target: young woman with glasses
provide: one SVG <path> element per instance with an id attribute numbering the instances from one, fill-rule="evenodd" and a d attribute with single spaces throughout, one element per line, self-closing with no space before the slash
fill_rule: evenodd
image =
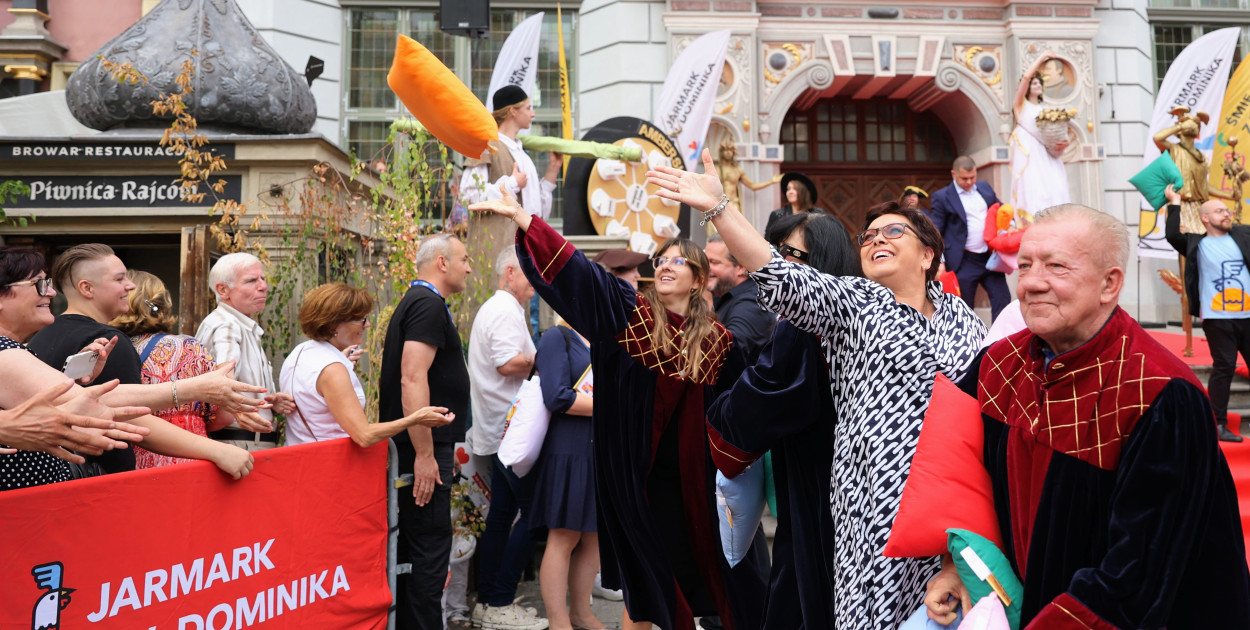
<path id="1" fill-rule="evenodd" d="M 934 279 L 944 242 L 924 212 L 889 202 L 872 207 L 856 240 L 864 278 L 834 277 L 802 264 L 787 261 L 762 238 L 736 207 L 726 203 L 710 154 L 704 153 L 704 175 L 663 167 L 648 173 L 648 182 L 660 186 L 659 196 L 687 203 L 713 222 L 730 250 L 759 285 L 760 303 L 802 330 L 825 338 L 833 356 L 831 378 L 837 415 L 830 499 L 836 537 L 834 556 L 834 605 L 837 629 L 895 629 L 923 603 L 926 582 L 939 571 L 939 559 L 888 558 L 882 555 L 898 506 L 936 374 L 940 371 L 953 379 L 961 378 L 973 360 L 986 326 L 961 300 L 944 295 Z"/>
<path id="2" fill-rule="evenodd" d="M 721 550 L 709 441 L 705 410 L 719 388 L 732 385 L 743 364 L 729 332 L 720 324 L 702 294 L 709 273 L 705 253 L 689 239 L 669 239 L 656 251 L 654 281 L 640 290 L 591 262 L 541 219 L 531 216 L 508 194 L 505 199 L 474 204 L 470 211 L 489 211 L 512 219 L 519 228 L 517 247 L 521 266 L 539 295 L 590 343 L 594 368 L 593 441 L 601 567 L 605 588 L 623 588 L 626 610 L 622 628 L 634 630 L 656 624 L 666 630 L 694 630 L 694 618 L 718 614 L 728 628 L 760 628 L 766 588 L 754 555 L 731 568 Z"/>

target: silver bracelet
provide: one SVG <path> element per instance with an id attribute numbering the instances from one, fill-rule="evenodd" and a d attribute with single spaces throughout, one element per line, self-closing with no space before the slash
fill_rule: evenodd
<path id="1" fill-rule="evenodd" d="M 727 195 L 722 195 L 722 197 L 718 204 L 709 210 L 703 213 L 703 219 L 698 225 L 703 226 L 709 221 L 722 213 L 727 206 L 729 199 Z"/>
<path id="2" fill-rule="evenodd" d="M 173 407 L 178 407 L 179 403 L 176 385 L 176 381 L 171 381 L 172 395 L 173 403 Z"/>

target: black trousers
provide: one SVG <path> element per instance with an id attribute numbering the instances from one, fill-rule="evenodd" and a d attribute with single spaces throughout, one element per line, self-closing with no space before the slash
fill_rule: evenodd
<path id="1" fill-rule="evenodd" d="M 1238 352 L 1250 365 L 1250 319 L 1203 319 L 1202 328 L 1206 335 L 1213 362 L 1212 372 L 1208 382 L 1208 391 L 1217 424 L 1226 425 L 1230 390 Z"/>
<path id="2" fill-rule="evenodd" d="M 454 443 L 434 443 L 433 448 L 443 485 L 436 485 L 431 500 L 424 506 L 415 505 L 412 485 L 398 489 L 399 519 L 398 557 L 400 562 L 411 562 L 412 574 L 398 576 L 395 596 L 397 605 L 396 628 L 400 630 L 443 630 L 442 594 L 447 577 L 453 533 L 450 512 L 450 493 L 454 455 Z M 416 452 L 410 442 L 397 442 L 399 474 L 412 474 Z"/>
<path id="3" fill-rule="evenodd" d="M 970 308 L 975 308 L 976 289 L 978 285 L 984 286 L 990 300 L 992 312 L 992 319 L 996 319 L 999 314 L 1012 300 L 1005 274 L 987 270 L 986 265 L 990 257 L 991 253 L 976 253 L 964 251 L 959 268 L 955 270 L 960 288 L 962 298 Z"/>

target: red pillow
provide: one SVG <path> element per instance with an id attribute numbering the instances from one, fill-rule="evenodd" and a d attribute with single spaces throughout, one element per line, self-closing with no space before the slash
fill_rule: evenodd
<path id="1" fill-rule="evenodd" d="M 924 419 L 915 454 L 889 539 L 883 552 L 886 557 L 915 557 L 936 556 L 947 552 L 947 528 L 965 529 L 980 534 L 1002 549 L 1002 541 L 993 501 L 991 481 L 983 460 L 984 436 L 979 401 L 961 390 L 940 372 L 936 378 L 930 403 Z"/>

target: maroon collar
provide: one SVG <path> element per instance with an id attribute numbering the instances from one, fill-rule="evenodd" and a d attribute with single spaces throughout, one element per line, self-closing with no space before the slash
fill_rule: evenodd
<path id="1" fill-rule="evenodd" d="M 1118 307 L 1103 328 L 1083 345 L 1055 357 L 1047 367 L 1041 348 L 1041 340 L 1026 329 L 989 348 L 980 367 L 978 394 L 984 414 L 1030 434 L 1037 442 L 1106 470 L 1116 469 L 1122 443 L 1166 384 L 1178 377 L 1199 385 L 1191 370 L 1149 336 L 1128 314 Z"/>

